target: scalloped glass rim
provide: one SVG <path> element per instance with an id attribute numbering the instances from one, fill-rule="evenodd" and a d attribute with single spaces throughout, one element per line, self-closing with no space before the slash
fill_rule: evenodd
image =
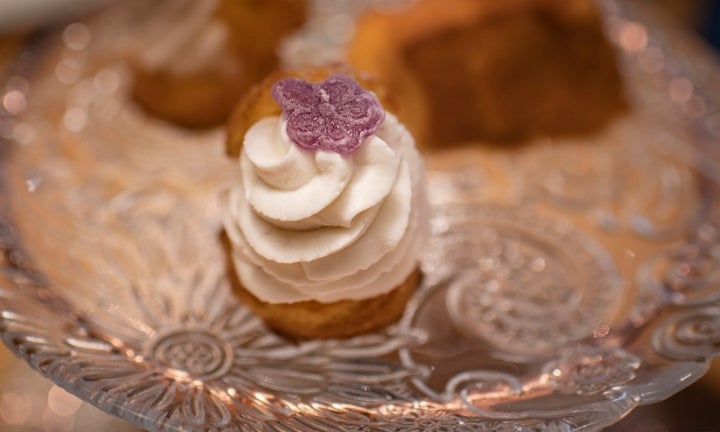
<path id="1" fill-rule="evenodd" d="M 720 309 L 717 305 L 718 284 L 706 289 L 699 298 L 668 298 L 661 308 L 651 301 L 633 317 L 639 325 L 629 322 L 599 337 L 574 341 L 562 355 L 542 359 L 536 383 L 521 382 L 509 374 L 459 374 L 439 388 L 426 384 L 423 365 L 415 360 L 413 349 L 429 336 L 412 325 L 413 317 L 428 296 L 444 283 L 442 269 L 433 268 L 399 325 L 382 334 L 351 342 L 335 341 L 290 345 L 264 332 L 255 318 L 229 301 L 224 304 L 205 302 L 207 313 L 185 317 L 187 326 L 166 326 L 161 333 L 148 333 L 141 347 L 152 347 L 152 352 L 137 350 L 130 337 L 126 339 L 105 330 L 114 324 L 95 314 L 81 313 L 45 275 L 39 272 L 9 215 L 11 205 L 5 193 L 0 198 L 0 247 L 5 253 L 0 263 L 0 327 L 5 344 L 35 369 L 78 396 L 137 425 L 152 430 L 250 430 L 261 424 L 268 430 L 300 430 L 342 427 L 353 430 L 493 430 L 551 431 L 596 430 L 616 422 L 636 406 L 665 399 L 702 376 L 711 358 L 719 354 L 717 339 L 720 334 Z M 717 101 L 708 99 L 720 84 L 706 68 L 718 68 L 710 59 L 704 69 L 678 57 L 701 58 L 703 50 L 643 12 L 606 2 L 611 29 L 639 18 L 651 24 L 648 37 L 675 69 L 664 72 L 666 80 L 688 78 L 708 108 L 717 106 Z M 243 380 L 259 370 L 257 360 L 282 359 L 270 373 L 259 377 L 265 383 L 236 381 L 219 394 L 212 383 L 225 379 L 228 369 L 236 366 L 226 345 L 213 338 L 216 333 L 232 339 L 239 328 L 256 338 L 237 345 L 249 362 Z M 600 383 L 559 379 L 568 371 L 588 365 L 593 360 L 610 372 Z M 459 175 L 434 172 L 432 186 L 451 184 L 452 190 L 462 198 L 462 188 L 477 188 L 479 184 L 459 169 Z M 451 199 L 447 202 L 435 202 L 437 229 L 444 230 L 460 205 Z M 717 189 L 717 152 L 710 151 L 696 168 L 709 178 Z M 177 359 L 185 347 L 207 349 L 208 356 L 189 363 Z M 303 386 L 317 388 L 332 385 L 330 392 L 308 399 L 298 390 Z M 201 293 L 208 298 L 226 298 L 225 287 L 211 284 Z M 500 219 L 471 204 L 461 208 L 473 215 L 482 214 L 492 221 Z M 695 120 L 703 144 L 713 137 L 700 118 Z M 517 391 L 538 392 L 537 397 L 518 402 L 511 398 Z M 618 349 L 618 340 L 636 339 L 642 341 L 627 351 Z M 645 369 L 638 363 L 651 358 L 658 370 Z M 694 239 L 702 242 L 709 225 L 702 225 Z M 552 403 L 539 409 L 531 404 L 546 397 Z M 680 342 L 673 338 L 677 330 L 691 329 Z M 637 59 L 637 52 L 627 52 L 623 60 L 628 64 Z M 319 381 L 312 376 L 319 363 L 325 367 Z M 429 394 L 422 399 L 407 393 L 409 388 Z M 305 373 L 281 375 L 289 365 Z M 516 363 L 523 366 L 523 353 L 512 352 Z M 395 362 L 378 361 L 390 353 L 397 355 Z M 148 298 L 148 315 L 155 313 L 153 300 Z M 472 216 L 453 223 L 472 224 Z M 507 209 L 499 207 L 496 214 L 507 216 Z M 551 395 L 545 394 L 550 380 L 553 384 Z M 654 103 L 637 95 L 640 104 Z M 664 347 L 660 355 L 650 345 Z M 330 375 L 338 382 L 322 382 Z M 152 189 L 144 199 L 155 199 Z M 9 159 L 9 151 L 3 151 L 2 159 Z M 668 331 L 655 331 L 650 323 Z"/>

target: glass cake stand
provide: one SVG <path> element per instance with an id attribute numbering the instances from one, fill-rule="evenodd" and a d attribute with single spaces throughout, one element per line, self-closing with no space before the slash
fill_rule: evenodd
<path id="1" fill-rule="evenodd" d="M 400 322 L 379 333 L 343 340 L 290 342 L 272 333 L 230 294 L 219 233 L 222 191 L 238 174 L 223 153 L 223 132 L 186 132 L 143 116 L 127 97 L 128 72 L 122 54 L 138 47 L 138 3 L 120 2 L 84 22 L 70 24 L 30 44 L 11 66 L 0 88 L 2 192 L 0 199 L 0 327 L 4 343 L 37 371 L 84 400 L 137 425 L 155 431 L 325 430 L 442 431 L 596 431 L 619 420 L 635 407 L 663 400 L 700 378 L 720 348 L 720 163 L 718 102 L 720 69 L 694 41 L 630 4 L 603 3 L 610 38 L 617 46 L 633 109 L 597 136 L 560 140 L 541 140 L 511 151 L 481 145 L 427 156 L 432 235 L 422 259 L 423 281 Z M 328 20 L 349 20 L 368 1 L 316 2 L 316 19 L 284 48 L 288 62 L 310 49 L 332 59 L 344 35 L 326 31 Z M 376 0 L 371 7 L 389 6 Z"/>

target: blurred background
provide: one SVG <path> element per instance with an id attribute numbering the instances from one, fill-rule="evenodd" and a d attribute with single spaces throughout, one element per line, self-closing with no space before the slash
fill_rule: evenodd
<path id="1" fill-rule="evenodd" d="M 24 363 L 14 357 L 4 346 L 0 346 L 0 432 L 81 432 L 100 431 L 113 432 L 138 431 L 121 420 L 116 419 L 75 398 L 34 372 Z M 608 428 L 606 432 L 720 432 L 720 360 L 715 360 L 708 374 L 696 383 L 664 402 L 638 408 L 617 425 Z M 0 61 L 10 50 L 2 50 L 18 34 L 40 26 L 66 19 L 74 12 L 84 12 L 101 5 L 104 0 L 0 0 Z M 720 58 L 720 0 L 653 0 L 652 4 L 671 21 L 693 33 L 713 47 Z"/>

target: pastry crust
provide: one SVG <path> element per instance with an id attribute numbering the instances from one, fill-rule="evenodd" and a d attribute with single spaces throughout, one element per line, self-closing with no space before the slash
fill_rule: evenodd
<path id="1" fill-rule="evenodd" d="M 599 130 L 626 108 L 621 77 L 617 69 L 614 50 L 605 39 L 599 14 L 592 0 L 417 0 L 408 7 L 394 12 L 372 12 L 362 16 L 348 50 L 349 61 L 354 68 L 376 75 L 402 103 L 404 111 L 399 117 L 415 135 L 421 149 L 440 149 L 451 145 L 472 142 L 521 142 L 540 136 L 581 135 Z"/>
<path id="2" fill-rule="evenodd" d="M 207 128 L 222 124 L 245 92 L 278 66 L 277 48 L 280 42 L 304 23 L 306 15 L 305 0 L 219 0 L 214 15 L 215 19 L 223 24 L 228 34 L 222 58 L 213 60 L 196 71 L 180 72 L 167 65 L 149 67 L 137 60 L 130 62 L 134 77 L 131 92 L 133 98 L 148 114 L 188 128 Z"/>
<path id="3" fill-rule="evenodd" d="M 224 233 L 222 239 L 226 252 L 228 273 L 233 293 L 274 331 L 290 339 L 318 339 L 345 338 L 381 329 L 398 320 L 403 314 L 407 303 L 412 296 L 420 282 L 421 274 L 417 269 L 408 276 L 405 281 L 386 294 L 358 301 L 345 300 L 331 303 L 322 303 L 315 301 L 306 301 L 289 304 L 271 304 L 259 300 L 243 287 L 232 263 L 232 246 Z"/>

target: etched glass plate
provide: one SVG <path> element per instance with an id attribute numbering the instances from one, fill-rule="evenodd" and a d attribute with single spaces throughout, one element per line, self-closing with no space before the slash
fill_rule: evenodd
<path id="1" fill-rule="evenodd" d="M 44 376 L 102 409 L 154 431 L 209 430 L 561 431 L 598 430 L 619 420 L 636 406 L 665 399 L 699 378 L 720 350 L 720 165 L 718 100 L 718 66 L 694 42 L 644 12 L 604 2 L 609 36 L 617 45 L 634 110 L 596 136 L 554 141 L 540 140 L 513 152 L 481 147 L 434 155 L 427 160 L 433 232 L 422 263 L 425 278 L 400 322 L 381 332 L 352 339 L 291 343 L 272 333 L 230 294 L 219 233 L 222 189 L 238 175 L 223 153 L 222 131 L 190 133 L 144 117 L 127 98 L 128 69 L 121 59 L 138 46 L 143 14 L 121 2 L 87 22 L 71 24 L 33 44 L 17 58 L 0 87 L 2 194 L 0 198 L 0 328 L 5 344 Z M 318 58 L 332 58 L 344 37 L 317 23 L 286 46 L 287 58 L 325 49 Z M 358 11 L 368 2 L 316 2 L 319 23 Z"/>

